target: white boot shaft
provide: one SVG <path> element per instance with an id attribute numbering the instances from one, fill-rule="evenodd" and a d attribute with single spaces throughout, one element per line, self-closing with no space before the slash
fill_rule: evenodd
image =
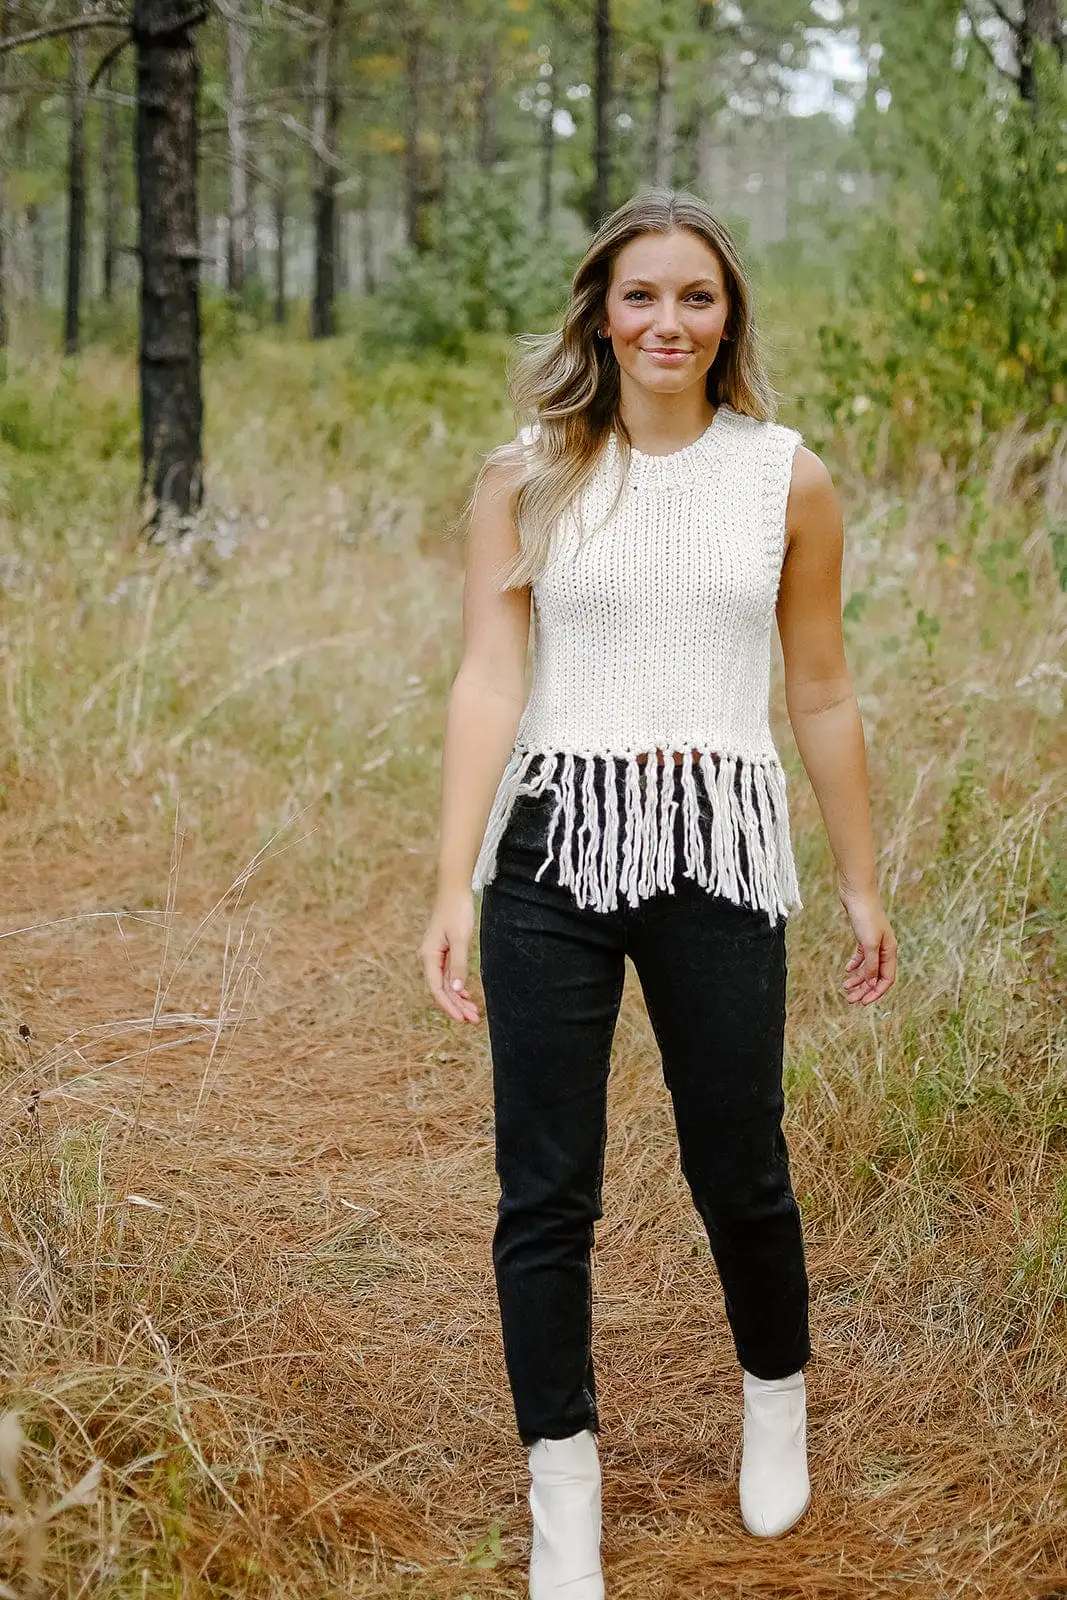
<path id="1" fill-rule="evenodd" d="M 787 1531 L 798 1521 L 811 1503 L 806 1444 L 806 1395 L 803 1371 L 778 1380 L 760 1380 L 746 1371 L 743 1379 L 744 1401 L 743 1449 L 739 1488 L 742 1518 L 748 1531 L 760 1537 L 775 1537 Z"/>
<path id="2" fill-rule="evenodd" d="M 600 1560 L 601 1518 L 601 1473 L 595 1433 L 588 1429 L 565 1439 L 539 1439 L 529 1450 L 530 1483 L 529 1500 L 532 1517 L 532 1540 L 529 1575 L 529 1600 L 605 1600 Z"/>

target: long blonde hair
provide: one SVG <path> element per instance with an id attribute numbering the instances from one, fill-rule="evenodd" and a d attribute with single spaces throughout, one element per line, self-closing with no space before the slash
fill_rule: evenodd
<path id="1" fill-rule="evenodd" d="M 511 497 L 511 511 L 519 533 L 520 550 L 497 576 L 501 590 L 525 586 L 541 575 L 550 557 L 553 528 L 592 474 L 612 429 L 619 438 L 624 482 L 631 443 L 618 410 L 621 390 L 618 364 L 609 341 L 595 337 L 605 311 L 613 261 L 624 246 L 638 236 L 684 228 L 699 236 L 718 256 L 726 282 L 729 333 L 706 376 L 706 397 L 717 406 L 724 403 L 763 422 L 774 419 L 777 398 L 766 372 L 755 327 L 750 279 L 730 232 L 703 200 L 686 190 L 654 187 L 638 193 L 603 220 L 573 276 L 570 300 L 558 331 L 516 336 L 524 351 L 508 369 L 508 388 L 520 435 L 488 452 L 454 528 L 464 533 L 485 475 L 496 465 L 522 469 Z"/>

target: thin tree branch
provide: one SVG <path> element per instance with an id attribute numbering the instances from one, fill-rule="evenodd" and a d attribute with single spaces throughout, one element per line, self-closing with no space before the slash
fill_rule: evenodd
<path id="1" fill-rule="evenodd" d="M 89 80 L 88 89 L 89 94 L 93 91 L 100 80 L 132 41 L 132 34 L 127 34 L 108 50 L 101 59 Z"/>
<path id="2" fill-rule="evenodd" d="M 326 26 L 325 22 L 321 19 L 281 0 L 264 0 L 264 12 L 277 11 L 290 20 L 304 26 L 310 27 L 314 31 L 319 31 Z"/>
<path id="3" fill-rule="evenodd" d="M 72 92 L 69 82 L 53 82 L 37 79 L 25 79 L 15 83 L 0 84 L 0 96 L 35 95 L 68 97 Z M 129 109 L 135 108 L 137 104 L 137 95 L 120 92 L 96 89 L 88 98 L 101 104 L 110 104 Z"/>
<path id="4" fill-rule="evenodd" d="M 70 18 L 62 22 L 53 24 L 7 39 L 0 41 L 0 53 L 4 53 L 26 45 L 50 38 L 89 28 L 102 27 L 125 30 L 129 29 L 129 20 L 118 17 L 90 16 Z"/>
<path id="5" fill-rule="evenodd" d="M 303 125 L 291 113 L 282 113 L 278 119 L 281 124 L 311 146 L 322 161 L 336 170 L 344 172 L 350 171 L 350 164 L 339 159 L 312 130 Z"/>
<path id="6" fill-rule="evenodd" d="M 1017 35 L 1021 25 L 1020 20 L 1012 17 L 1006 10 L 1000 0 L 987 0 L 996 14 L 1011 30 L 1013 35 Z"/>
<path id="7" fill-rule="evenodd" d="M 968 0 L 963 0 L 963 8 L 969 22 L 972 36 L 982 49 L 993 67 L 1002 75 L 1017 86 L 1020 81 L 1020 75 L 998 62 L 990 44 L 980 32 L 975 18 L 971 11 Z"/>

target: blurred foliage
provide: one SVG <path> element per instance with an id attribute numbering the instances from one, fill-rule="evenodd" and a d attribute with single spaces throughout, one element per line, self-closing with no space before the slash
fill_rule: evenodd
<path id="1" fill-rule="evenodd" d="M 463 359 L 467 350 L 466 335 L 495 332 L 508 334 L 548 326 L 562 313 L 574 265 L 562 249 L 545 249 L 545 242 L 529 224 L 519 178 L 469 170 L 457 174 L 447 201 L 438 214 L 434 250 L 422 253 L 404 246 L 391 257 L 390 278 L 376 297 L 362 337 L 365 354 L 386 359 L 399 354 L 422 351 Z"/>
<path id="2" fill-rule="evenodd" d="M 841 310 L 818 325 L 819 352 L 825 380 L 824 405 L 831 420 L 867 414 L 872 426 L 891 414 L 897 448 L 904 452 L 932 436 L 943 450 L 970 453 L 986 432 L 1010 426 L 1017 418 L 1035 422 L 1067 419 L 1067 165 L 1063 137 L 1067 100 L 1062 73 L 1050 50 L 1039 57 L 1041 92 L 1036 105 L 1011 96 L 994 103 L 975 72 L 960 72 L 946 119 L 948 136 L 939 152 L 938 190 L 916 224 L 896 227 L 892 217 L 871 215 L 858 229 L 851 257 L 849 291 Z"/>

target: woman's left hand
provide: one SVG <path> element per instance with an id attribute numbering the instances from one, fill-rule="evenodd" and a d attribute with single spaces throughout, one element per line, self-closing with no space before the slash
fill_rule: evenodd
<path id="1" fill-rule="evenodd" d="M 839 897 L 857 939 L 856 949 L 846 965 L 848 975 L 843 982 L 848 1003 L 862 1002 L 865 1006 L 881 998 L 895 982 L 897 967 L 897 943 L 877 893 L 854 893 L 839 887 Z"/>

